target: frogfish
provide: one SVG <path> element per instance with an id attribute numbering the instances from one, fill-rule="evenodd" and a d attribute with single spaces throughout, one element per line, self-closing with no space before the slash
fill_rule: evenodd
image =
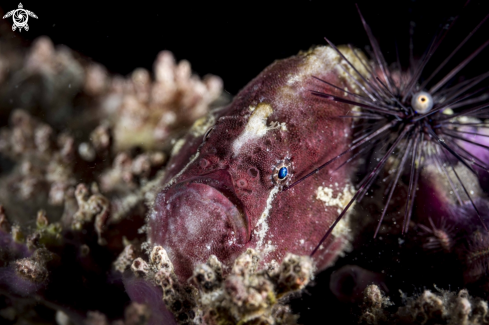
<path id="1" fill-rule="evenodd" d="M 360 85 L 353 84 L 350 77 L 354 70 L 330 47 L 321 46 L 289 58 L 274 62 L 237 94 L 231 104 L 196 121 L 186 136 L 176 144 L 162 186 L 153 205 L 153 210 L 148 219 L 148 240 L 153 245 L 159 245 L 165 248 L 182 282 L 190 276 L 195 266 L 206 261 L 213 254 L 226 266 L 249 247 L 261 253 L 264 266 L 274 260 L 280 262 L 287 252 L 302 255 L 309 255 L 352 196 L 354 189 L 350 181 L 351 167 L 334 164 L 287 191 L 281 190 L 347 149 L 352 140 L 351 119 L 344 118 L 354 107 L 346 104 L 329 101 L 311 95 L 311 90 L 320 90 L 328 87 L 323 80 L 354 93 Z M 349 244 L 349 226 L 346 220 L 336 228 L 333 234 L 314 257 L 319 271 L 330 265 Z M 362 69 L 360 54 L 347 47 L 339 47 L 343 54 L 358 69 Z M 343 92 L 337 89 L 327 89 L 338 95 Z"/>
<path id="2" fill-rule="evenodd" d="M 363 60 L 367 61 L 363 54 L 349 47 L 338 47 L 350 65 L 332 47 L 320 46 L 289 58 L 276 61 L 269 66 L 239 92 L 228 106 L 211 111 L 208 115 L 196 121 L 185 137 L 176 142 L 162 182 L 155 196 L 146 224 L 148 243 L 150 247 L 162 246 L 166 251 L 180 283 L 187 282 L 197 266 L 206 262 L 213 254 L 225 267 L 230 267 L 238 256 L 251 248 L 260 254 L 260 267 L 265 268 L 273 263 L 281 263 L 287 253 L 309 255 L 355 193 L 350 177 L 355 166 L 348 164 L 333 163 L 287 190 L 288 186 L 300 180 L 316 168 L 345 151 L 352 143 L 352 120 L 345 117 L 357 107 L 313 96 L 311 92 L 327 89 L 333 95 L 344 95 L 343 89 L 351 93 L 359 93 L 362 85 L 352 81 L 353 67 L 365 75 Z M 333 264 L 335 259 L 351 247 L 351 229 L 348 218 L 343 218 L 313 256 L 317 272 Z M 133 300 L 153 305 L 153 315 L 165 322 L 172 317 L 162 315 L 166 308 L 149 300 L 162 299 L 139 280 L 125 281 L 126 289 Z"/>

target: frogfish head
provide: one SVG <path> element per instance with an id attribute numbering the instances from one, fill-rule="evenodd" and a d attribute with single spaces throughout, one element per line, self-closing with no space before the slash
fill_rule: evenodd
<path id="1" fill-rule="evenodd" d="M 208 116 L 197 121 L 184 139 L 177 142 L 161 189 L 157 195 L 148 222 L 148 239 L 151 244 L 164 246 L 174 265 L 176 274 L 182 281 L 187 279 L 196 265 L 204 262 L 213 254 L 226 265 L 231 265 L 235 258 L 249 247 L 261 252 L 263 264 L 281 261 L 287 252 L 304 255 L 310 254 L 351 196 L 353 189 L 350 182 L 351 167 L 338 168 L 341 163 L 334 163 L 286 192 L 281 190 L 347 149 L 351 141 L 351 120 L 340 118 L 354 108 L 346 104 L 329 101 L 311 94 L 312 89 L 340 95 L 340 89 L 357 90 L 346 74 L 352 68 L 330 47 L 318 47 L 307 52 L 273 63 L 243 89 L 229 106 L 211 112 Z M 315 258 L 319 269 L 331 264 L 347 245 L 349 229 L 346 223 L 326 241 Z M 360 55 L 345 47 L 341 49 L 351 62 L 358 62 Z M 339 89 L 330 87 L 321 80 L 337 85 Z"/>

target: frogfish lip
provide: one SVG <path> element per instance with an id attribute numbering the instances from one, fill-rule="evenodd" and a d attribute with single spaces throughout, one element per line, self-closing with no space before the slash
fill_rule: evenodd
<path id="1" fill-rule="evenodd" d="M 230 259 L 239 254 L 244 246 L 250 239 L 250 230 L 248 217 L 243 204 L 236 195 L 231 176 L 226 170 L 218 170 L 207 174 L 186 178 L 158 194 L 155 204 L 155 213 L 149 222 L 150 228 L 149 233 L 150 239 L 153 243 L 161 245 L 167 250 L 174 264 L 177 275 L 182 279 L 189 276 L 196 264 L 204 262 L 212 254 L 222 261 Z"/>
<path id="2" fill-rule="evenodd" d="M 186 202 L 186 204 L 201 204 L 200 210 L 209 208 L 209 211 L 213 211 L 224 214 L 232 226 L 237 244 L 246 244 L 250 239 L 250 233 L 249 220 L 244 205 L 237 196 L 231 177 L 226 170 L 221 169 L 210 173 L 186 179 L 178 183 L 175 187 L 175 192 L 179 192 L 182 188 L 193 192 L 196 196 L 191 200 L 194 202 Z"/>

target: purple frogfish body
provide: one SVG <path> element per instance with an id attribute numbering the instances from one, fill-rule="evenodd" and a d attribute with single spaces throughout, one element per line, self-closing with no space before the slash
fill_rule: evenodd
<path id="1" fill-rule="evenodd" d="M 347 149 L 352 140 L 351 118 L 344 118 L 354 107 L 313 96 L 310 90 L 325 90 L 339 96 L 344 93 L 317 79 L 326 81 L 350 92 L 356 92 L 359 85 L 351 83 L 352 68 L 331 47 L 319 47 L 287 59 L 276 61 L 253 80 L 237 95 L 229 106 L 212 112 L 195 123 L 187 135 L 176 143 L 161 189 L 157 194 L 147 225 L 149 243 L 165 248 L 175 268 L 175 272 L 182 282 L 190 277 L 195 266 L 204 262 L 213 254 L 225 265 L 232 265 L 235 258 L 251 247 L 260 253 L 263 265 L 281 261 L 288 252 L 300 255 L 309 255 L 352 196 L 354 189 L 350 182 L 351 166 L 347 165 L 339 168 L 339 163 L 334 163 L 287 191 L 282 191 L 283 186 L 291 184 Z M 314 257 L 319 270 L 329 266 L 349 245 L 349 227 L 347 218 L 339 224 Z M 360 55 L 349 48 L 339 48 L 347 59 L 361 71 Z"/>

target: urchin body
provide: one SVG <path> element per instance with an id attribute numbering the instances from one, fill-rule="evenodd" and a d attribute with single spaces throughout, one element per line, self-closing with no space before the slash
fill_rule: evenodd
<path id="1" fill-rule="evenodd" d="M 312 256 L 318 251 L 322 242 L 327 239 L 355 201 L 359 202 L 386 169 L 394 170 L 383 179 L 389 181 L 389 188 L 385 194 L 386 198 L 374 236 L 378 233 L 390 203 L 399 185 L 406 179 L 407 193 L 403 210 L 402 233 L 408 232 L 420 182 L 425 175 L 425 167 L 433 165 L 444 172 L 451 189 L 456 194 L 459 205 L 469 204 L 480 225 L 487 231 L 488 229 L 477 206 L 474 202 L 474 191 L 470 190 L 466 179 L 457 170 L 458 165 L 478 175 L 482 183 L 480 171 L 489 172 L 489 166 L 483 158 L 488 152 L 489 146 L 483 144 L 482 138 L 486 136 L 482 131 L 489 127 L 486 122 L 489 105 L 479 85 L 489 76 L 487 72 L 461 82 L 451 82 L 489 43 L 485 42 L 464 60 L 453 66 L 447 74 L 439 76 L 442 69 L 463 44 L 474 34 L 489 16 L 484 19 L 466 38 L 430 75 L 422 76 L 428 62 L 450 29 L 440 31 L 419 61 L 410 56 L 411 65 L 405 73 L 398 61 L 396 66 L 388 65 L 370 28 L 360 14 L 364 26 L 373 50 L 372 61 L 360 60 L 367 73 L 360 72 L 347 58 L 343 57 L 354 71 L 349 77 L 351 82 L 360 85 L 360 94 L 347 91 L 341 96 L 334 95 L 333 90 L 341 89 L 338 85 L 318 78 L 324 85 L 323 89 L 312 90 L 312 94 L 328 101 L 346 103 L 360 106 L 363 110 L 344 117 L 356 122 L 362 121 L 360 131 L 355 134 L 350 147 L 340 154 L 317 168 L 287 188 L 287 190 L 304 181 L 316 172 L 336 161 L 349 163 L 348 154 L 356 156 L 364 152 L 373 153 L 373 157 L 377 157 L 358 185 L 358 190 L 313 251 Z M 467 127 L 476 127 L 472 132 L 467 132 Z M 341 54 L 327 38 L 327 42 Z"/>

